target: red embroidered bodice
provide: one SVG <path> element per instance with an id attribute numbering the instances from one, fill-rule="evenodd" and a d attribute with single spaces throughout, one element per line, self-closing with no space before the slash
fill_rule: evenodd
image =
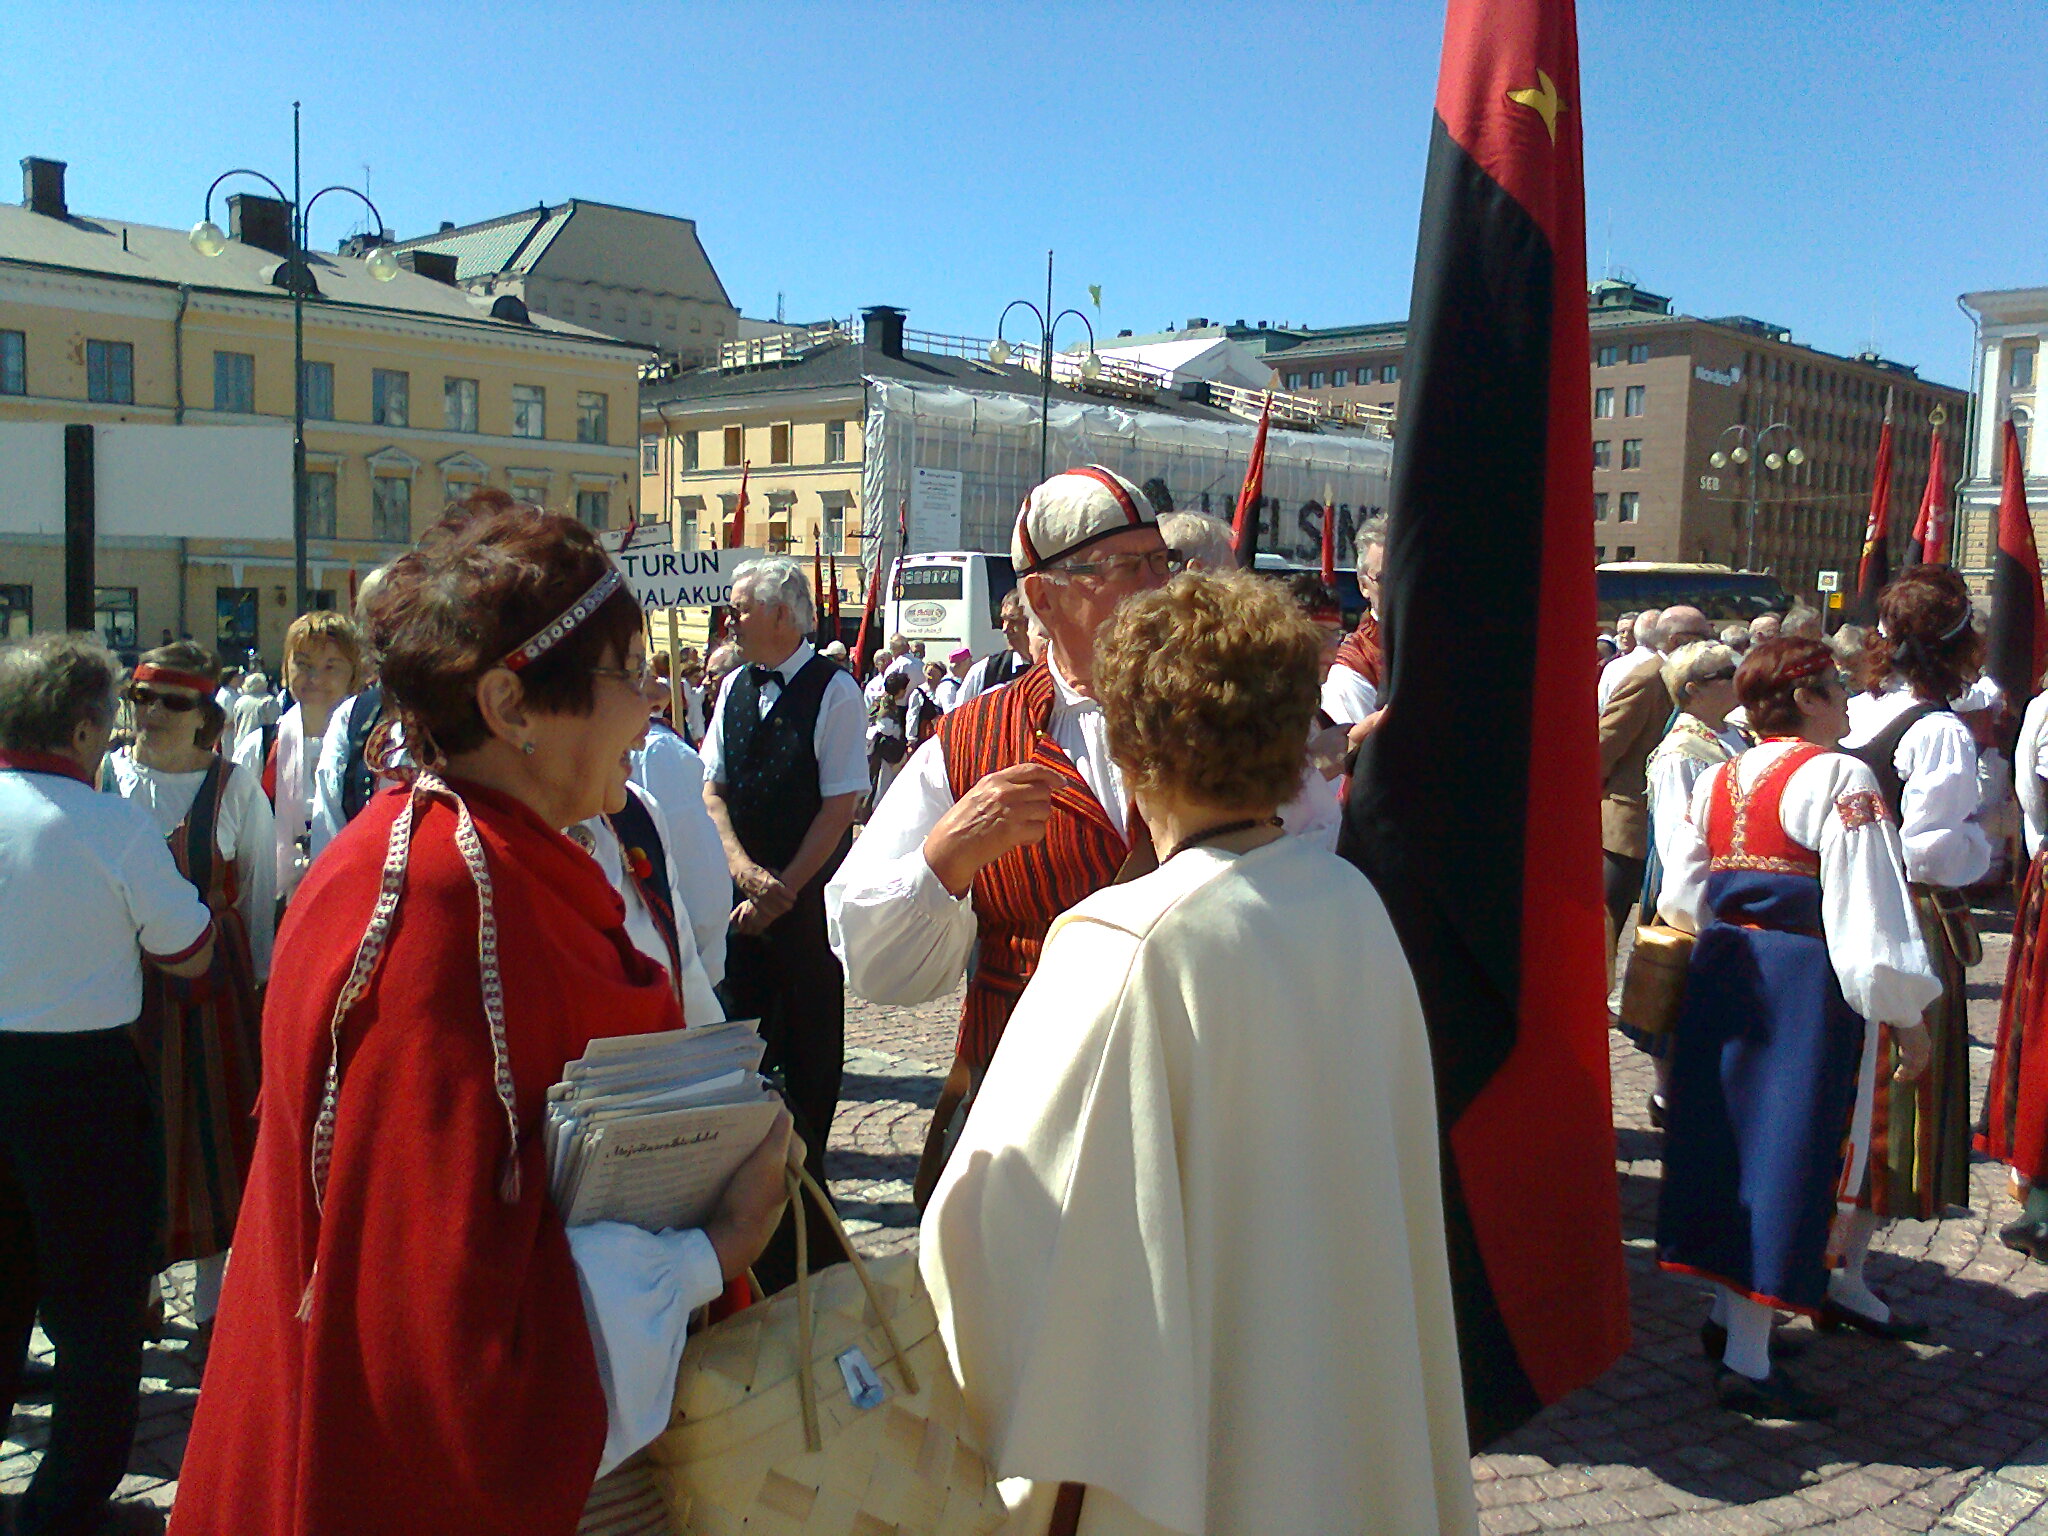
<path id="1" fill-rule="evenodd" d="M 1746 789 L 1738 782 L 1739 758 L 1719 769 L 1710 796 L 1705 834 L 1713 871 L 1751 870 L 1819 878 L 1819 853 L 1794 841 L 1783 828 L 1782 795 L 1793 772 L 1825 751 L 1815 744 L 1802 742 L 1787 750 Z"/>

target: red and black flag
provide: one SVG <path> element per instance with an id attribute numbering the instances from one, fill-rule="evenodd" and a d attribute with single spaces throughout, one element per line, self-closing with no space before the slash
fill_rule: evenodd
<path id="1" fill-rule="evenodd" d="M 1938 418 L 1931 429 L 1927 479 L 1913 535 L 1919 546 L 1918 557 L 1925 564 L 1946 564 L 1950 516 L 1945 457 L 1945 444 Z"/>
<path id="2" fill-rule="evenodd" d="M 1232 549 L 1238 565 L 1245 568 L 1254 567 L 1260 528 L 1265 460 L 1272 405 L 1272 391 L 1267 390 L 1247 470 L 1233 513 Z"/>
<path id="3" fill-rule="evenodd" d="M 744 546 L 747 500 L 747 487 L 750 470 L 750 463 L 743 463 L 742 474 L 734 508 L 725 533 L 725 548 L 740 548 Z"/>
<path id="4" fill-rule="evenodd" d="M 1891 578 L 1889 542 L 1894 450 L 1893 437 L 1892 396 L 1889 389 L 1873 473 L 1871 498 L 1854 602 L 1854 613 L 1860 623 L 1875 624 L 1877 598 Z"/>
<path id="5" fill-rule="evenodd" d="M 2005 693 L 2013 709 L 2020 711 L 2039 689 L 2044 668 L 2048 666 L 2048 602 L 2044 602 L 2042 570 L 2026 495 L 2023 457 L 2014 423 L 2008 418 L 2003 427 L 2003 477 L 1991 587 L 1992 601 L 1986 671 Z"/>
<path id="6" fill-rule="evenodd" d="M 820 646 L 828 643 L 824 631 L 827 614 L 824 590 L 824 581 L 821 525 L 814 539 L 813 568 L 814 626 L 813 639 Z"/>
<path id="7" fill-rule="evenodd" d="M 1401 430 L 1396 439 L 1385 577 L 1386 718 L 1362 750 L 1339 848 L 1374 880 L 1413 968 L 1431 1037 L 1444 1142 L 1445 1214 L 1469 1420 L 1476 1449 L 1603 1372 L 1628 1346 L 1628 1315 L 1612 1125 L 1594 684 L 1589 358 L 1577 39 L 1573 0 L 1450 0 L 1405 354 Z"/>

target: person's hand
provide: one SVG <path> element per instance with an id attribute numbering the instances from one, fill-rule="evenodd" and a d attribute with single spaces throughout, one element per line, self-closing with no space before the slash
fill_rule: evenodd
<path id="1" fill-rule="evenodd" d="M 1052 795 L 1061 778 L 1051 767 L 1036 763 L 1022 763 L 985 775 L 938 820 L 923 844 L 926 861 L 943 885 L 956 897 L 964 895 L 981 868 L 1015 847 L 1043 840 L 1049 819 Z"/>
<path id="2" fill-rule="evenodd" d="M 1345 760 L 1349 750 L 1348 731 L 1344 725 L 1332 725 L 1316 733 L 1311 737 L 1308 754 L 1309 761 L 1324 779 L 1335 779 L 1343 773 Z"/>
<path id="3" fill-rule="evenodd" d="M 748 862 L 734 875 L 734 882 L 754 906 L 765 911 L 771 921 L 787 912 L 794 904 L 794 895 L 774 873 L 757 864 Z"/>
<path id="4" fill-rule="evenodd" d="M 1893 1075 L 1894 1081 L 1903 1084 L 1917 1082 L 1929 1068 L 1932 1054 L 1931 1039 L 1925 1023 L 1916 1023 L 1908 1026 L 1893 1027 L 1892 1034 L 1898 1058 L 1898 1064 Z"/>
<path id="5" fill-rule="evenodd" d="M 1384 721 L 1385 709 L 1381 708 L 1374 711 L 1358 722 L 1350 726 L 1347 737 L 1350 748 L 1354 750 L 1379 729 Z"/>
<path id="6" fill-rule="evenodd" d="M 757 902 L 749 899 L 733 909 L 729 922 L 735 931 L 743 935 L 758 936 L 765 932 L 775 919 L 767 915 L 765 909 Z"/>
<path id="7" fill-rule="evenodd" d="M 765 1249 L 779 1222 L 786 1199 L 785 1175 L 791 1147 L 801 1147 L 787 1109 L 779 1110 L 768 1132 L 732 1176 L 705 1231 L 718 1257 L 722 1276 L 729 1281 L 743 1274 Z"/>

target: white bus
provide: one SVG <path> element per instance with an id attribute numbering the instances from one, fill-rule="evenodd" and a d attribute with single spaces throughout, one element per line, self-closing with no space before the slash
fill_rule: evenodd
<path id="1" fill-rule="evenodd" d="M 883 639 L 898 633 L 923 644 L 926 661 L 942 661 L 964 643 L 979 659 L 1007 646 L 997 622 L 1002 599 L 1017 583 L 1010 557 L 965 550 L 901 556 L 893 565 L 887 589 Z"/>

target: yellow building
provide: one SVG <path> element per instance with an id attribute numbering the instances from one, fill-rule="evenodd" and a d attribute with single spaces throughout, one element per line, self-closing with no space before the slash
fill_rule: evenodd
<path id="1" fill-rule="evenodd" d="M 527 310 L 515 296 L 475 297 L 455 285 L 453 261 L 419 252 L 388 282 L 377 281 L 363 258 L 312 253 L 305 311 L 309 562 L 313 606 L 347 608 L 360 576 L 404 549 L 454 497 L 487 482 L 600 527 L 625 525 L 634 510 L 638 374 L 645 350 Z M 25 206 L 0 208 L 0 423 L 57 422 L 117 430 L 130 423 L 198 429 L 287 428 L 294 411 L 288 208 L 271 198 L 231 198 L 227 249 L 209 259 L 181 231 L 71 215 L 65 203 L 61 164 L 25 160 Z M 274 664 L 294 610 L 289 469 L 278 484 L 222 488 L 268 510 L 243 538 L 190 508 L 128 509 L 122 527 L 150 526 L 96 542 L 96 627 L 123 652 L 157 644 L 163 632 L 191 635 L 233 657 L 253 647 Z M 10 477 L 0 454 L 0 633 L 58 629 L 65 625 L 64 539 L 51 532 L 46 484 Z"/>

